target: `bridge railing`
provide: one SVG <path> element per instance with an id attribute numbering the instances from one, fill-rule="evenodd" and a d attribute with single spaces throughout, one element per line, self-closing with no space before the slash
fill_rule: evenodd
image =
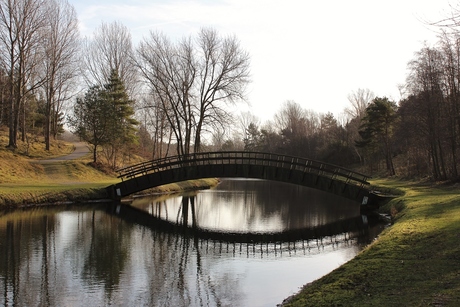
<path id="1" fill-rule="evenodd" d="M 173 156 L 145 162 L 140 163 L 117 170 L 119 174 L 118 178 L 123 180 L 145 175 L 150 173 L 179 168 L 186 166 L 201 165 L 226 165 L 231 164 L 268 166 L 301 171 L 311 173 L 356 185 L 363 186 L 368 184 L 369 176 L 338 166 L 322 162 L 304 158 L 267 153 L 259 152 L 251 152 L 231 151 L 229 152 L 212 152 L 196 153 L 180 156 Z"/>

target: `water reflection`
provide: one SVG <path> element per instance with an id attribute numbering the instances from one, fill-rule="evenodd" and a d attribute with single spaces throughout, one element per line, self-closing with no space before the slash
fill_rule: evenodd
<path id="1" fill-rule="evenodd" d="M 361 215 L 359 205 L 355 202 L 335 195 L 296 185 L 260 180 L 244 180 L 225 180 L 215 189 L 194 193 L 180 194 L 196 199 L 196 211 L 195 216 L 199 227 L 205 229 L 218 229 L 224 231 L 268 232 L 289 229 L 315 227 L 336 221 L 354 217 Z M 163 199 L 164 196 L 136 199 L 131 205 L 145 210 L 162 219 L 177 223 L 183 222 L 181 219 L 183 206 L 181 197 Z M 192 225 L 192 221 L 188 219 L 188 225 Z M 191 213 L 186 209 L 186 215 Z"/>
<path id="2" fill-rule="evenodd" d="M 180 234 L 184 237 L 191 238 L 203 245 L 220 245 L 219 251 L 224 252 L 221 245 L 226 245 L 226 250 L 233 250 L 234 254 L 239 246 L 240 254 L 244 243 L 244 249 L 260 250 L 264 253 L 280 250 L 294 248 L 299 245 L 310 250 L 312 246 L 323 246 L 329 244 L 338 244 L 356 239 L 358 243 L 366 244 L 369 238 L 368 233 L 374 226 L 380 223 L 378 216 L 374 215 L 367 216 L 363 215 L 312 227 L 297 228 L 266 232 L 239 231 L 235 232 L 225 231 L 218 229 L 208 229 L 197 226 L 195 211 L 195 197 L 180 196 L 182 206 L 178 210 L 176 222 L 165 220 L 158 216 L 158 211 L 154 210 L 153 214 L 129 205 L 115 204 L 108 211 L 129 222 L 145 226 L 157 231 L 175 234 Z M 191 210 L 191 217 L 188 216 Z M 189 218 L 192 222 L 188 223 Z"/>
<path id="3" fill-rule="evenodd" d="M 269 201 L 275 201 L 269 208 L 257 207 L 232 209 L 229 203 L 234 199 L 258 199 L 262 196 L 257 192 L 237 192 L 240 196 L 232 196 L 227 192 L 219 190 L 202 193 L 212 197 L 211 205 L 203 204 L 204 198 L 199 194 L 183 203 L 182 197 L 172 200 L 178 207 L 171 206 L 168 200 L 143 200 L 138 207 L 132 209 L 144 216 L 134 215 L 135 219 L 131 219 L 122 208 L 112 204 L 16 211 L 0 216 L 0 250 L 5 252 L 0 253 L 0 306 L 59 306 L 116 305 L 131 306 L 135 305 L 152 306 L 258 306 L 275 305 L 294 292 L 303 284 L 321 276 L 353 257 L 360 248 L 359 243 L 370 239 L 363 237 L 376 229 L 371 223 L 364 223 L 361 216 L 350 217 L 341 213 L 342 219 L 365 227 L 345 231 L 339 223 L 331 218 L 319 217 L 302 229 L 299 221 L 304 220 L 306 216 L 288 217 L 289 212 L 312 214 L 324 209 L 278 208 L 273 204 L 283 201 L 274 194 Z M 264 219 L 271 222 L 269 231 L 258 230 L 259 235 L 269 235 L 313 229 L 326 229 L 326 225 L 335 225 L 339 232 L 320 237 L 289 240 L 251 240 L 244 242 L 240 239 L 228 240 L 205 237 L 194 232 L 198 230 L 212 236 L 216 233 L 215 224 L 206 214 L 206 210 L 216 213 L 220 198 L 226 199 L 222 206 L 226 207 L 225 219 L 228 212 L 246 212 L 249 219 L 257 223 Z M 224 233 L 246 234 L 252 229 L 249 222 L 240 223 L 236 226 L 226 227 Z M 162 213 L 156 217 L 150 213 L 152 209 Z M 183 226 L 196 225 L 193 232 Z M 158 227 L 159 219 L 168 227 Z M 181 232 L 169 227 L 177 227 L 182 224 Z M 155 206 L 158 202 L 162 203 L 162 210 Z M 291 229 L 285 225 L 298 225 Z M 275 217 L 278 212 L 284 217 Z M 328 222 L 319 225 L 319 220 Z M 238 229 L 242 225 L 250 225 Z"/>
<path id="4" fill-rule="evenodd" d="M 61 211 L 44 209 L 39 212 L 24 212 L 0 218 L 1 242 L 0 248 L 7 253 L 0 253 L 0 283 L 3 294 L 0 300 L 0 306 L 42 306 L 124 305 L 175 306 L 226 305 L 221 303 L 226 297 L 234 299 L 234 291 L 238 291 L 238 280 L 230 271 L 218 277 L 226 283 L 215 283 L 210 272 L 218 259 L 201 259 L 200 254 L 193 254 L 194 248 L 191 240 L 182 240 L 180 236 L 156 232 L 132 225 L 105 213 L 105 208 L 100 207 L 86 211 Z"/>

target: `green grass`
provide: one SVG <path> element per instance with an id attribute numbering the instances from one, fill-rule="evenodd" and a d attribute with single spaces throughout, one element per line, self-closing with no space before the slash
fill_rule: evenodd
<path id="1" fill-rule="evenodd" d="M 285 306 L 460 306 L 460 195 L 457 187 L 440 187 L 423 184 L 393 180 L 380 180 L 372 184 L 383 185 L 391 189 L 398 188 L 403 191 L 404 195 L 394 199 L 386 205 L 386 209 L 392 211 L 395 219 L 394 224 L 382 232 L 378 239 L 365 249 L 355 258 L 326 276 L 304 287 L 302 291 Z"/>
<path id="2" fill-rule="evenodd" d="M 110 184 L 103 184 L 87 183 L 89 184 L 61 185 L 56 184 L 46 185 L 34 184 L 17 186 L 13 185 L 8 185 L 0 187 L 0 208 L 7 209 L 15 208 L 25 206 L 31 206 L 40 204 L 64 202 L 72 201 L 73 202 L 108 198 L 104 188 Z"/>

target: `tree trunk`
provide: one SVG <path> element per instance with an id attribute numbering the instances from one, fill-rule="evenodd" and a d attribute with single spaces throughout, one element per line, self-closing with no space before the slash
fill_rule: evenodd
<path id="1" fill-rule="evenodd" d="M 11 95 L 9 105 L 9 140 L 8 147 L 11 148 L 17 148 L 16 141 L 14 125 L 15 125 L 14 118 L 15 112 L 14 107 L 15 105 L 13 97 L 13 92 L 11 92 Z"/>
<path id="2" fill-rule="evenodd" d="M 97 163 L 97 145 L 94 145 L 93 152 L 93 163 Z"/>

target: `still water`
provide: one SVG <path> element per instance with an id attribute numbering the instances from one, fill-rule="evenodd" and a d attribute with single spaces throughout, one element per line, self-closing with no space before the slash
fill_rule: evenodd
<path id="1" fill-rule="evenodd" d="M 360 216 L 359 204 L 319 191 L 291 185 L 259 180 L 224 180 L 217 188 L 181 195 L 137 198 L 130 205 L 106 204 L 43 208 L 0 213 L 0 306 L 274 306 L 298 291 L 301 286 L 326 274 L 352 258 L 381 231 L 383 225 L 366 216 Z"/>

